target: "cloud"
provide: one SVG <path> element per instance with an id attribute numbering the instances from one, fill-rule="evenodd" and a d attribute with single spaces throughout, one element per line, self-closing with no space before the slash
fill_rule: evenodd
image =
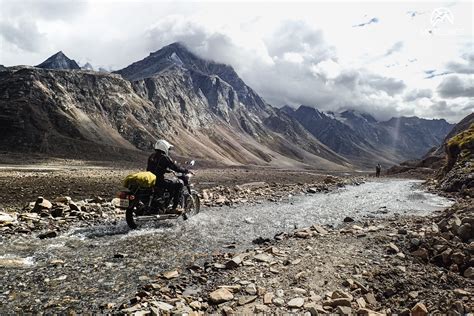
<path id="1" fill-rule="evenodd" d="M 40 29 L 40 22 L 49 23 L 56 21 L 69 21 L 83 13 L 87 8 L 87 1 L 59 0 L 22 0 L 20 1 L 1 1 L 0 30 L 0 35 L 9 46 L 5 45 L 1 50 L 13 50 L 17 55 L 18 49 L 25 52 L 32 53 L 38 52 L 48 45 L 48 34 Z"/>
<path id="2" fill-rule="evenodd" d="M 274 106 L 306 104 L 324 110 L 342 110 L 351 109 L 373 113 L 376 117 L 386 119 L 398 114 L 396 96 L 404 91 L 406 84 L 401 80 L 372 73 L 363 68 L 358 69 L 344 67 L 338 61 L 337 53 L 333 47 L 325 41 L 323 32 L 301 21 L 287 20 L 280 22 L 273 31 L 262 38 L 243 36 L 248 34 L 229 33 L 225 30 L 213 28 L 205 25 L 200 21 L 189 19 L 179 16 L 173 16 L 161 20 L 146 31 L 145 38 L 149 49 L 153 51 L 174 41 L 181 41 L 192 51 L 201 57 L 232 65 L 242 79 L 268 102 Z"/>
<path id="3" fill-rule="evenodd" d="M 404 97 L 404 101 L 410 102 L 411 101 L 422 98 L 431 98 L 433 95 L 433 93 L 431 89 L 415 89 L 406 93 Z"/>
<path id="4" fill-rule="evenodd" d="M 441 82 L 437 88 L 437 91 L 440 96 L 444 98 L 472 97 L 474 97 L 474 79 L 470 76 L 463 77 L 455 75 L 453 75 L 446 78 Z"/>
<path id="5" fill-rule="evenodd" d="M 466 74 L 474 74 L 474 53 L 465 53 L 462 57 L 460 61 L 456 61 L 448 62 L 446 66 L 447 70 L 453 73 Z"/>
<path id="6" fill-rule="evenodd" d="M 392 96 L 401 93 L 406 87 L 405 83 L 401 80 L 396 79 L 392 78 L 389 78 L 374 74 L 369 74 L 360 82 L 379 90 L 385 91 L 388 94 Z"/>
<path id="7" fill-rule="evenodd" d="M 55 20 L 69 21 L 71 19 L 79 16 L 87 10 L 88 6 L 88 2 L 83 0 L 22 0 L 18 1 L 2 1 L 2 5 L 3 17 L 28 17 L 31 21 L 44 20 L 48 21 Z"/>
<path id="8" fill-rule="evenodd" d="M 403 48 L 404 44 L 402 41 L 399 41 L 395 43 L 385 52 L 384 56 L 388 56 L 393 54 L 394 53 L 398 52 Z"/>
<path id="9" fill-rule="evenodd" d="M 0 36 L 6 41 L 10 43 L 20 49 L 31 52 L 35 52 L 40 50 L 42 46 L 45 41 L 45 35 L 40 32 L 35 22 L 30 21 L 25 19 L 21 19 L 13 23 L 8 23 L 0 20 Z"/>
<path id="10" fill-rule="evenodd" d="M 445 71 L 430 70 L 424 71 L 427 75 L 424 79 L 431 79 L 435 77 L 444 76 L 452 74 L 474 74 L 474 53 L 470 52 L 462 54 L 461 58 L 455 61 L 451 61 L 445 64 Z"/>
<path id="11" fill-rule="evenodd" d="M 364 26 L 379 22 L 379 19 L 377 17 L 373 17 L 375 18 L 372 18 L 368 21 L 367 22 L 351 26 L 354 27 L 364 27 Z"/>
<path id="12" fill-rule="evenodd" d="M 449 71 L 441 72 L 436 73 L 436 71 L 433 72 L 424 77 L 426 79 L 431 79 L 437 77 L 444 76 L 454 73 Z"/>
<path id="13" fill-rule="evenodd" d="M 273 58 L 281 58 L 288 53 L 300 53 L 304 58 L 313 63 L 317 63 L 321 61 L 335 56 L 335 50 L 325 42 L 322 31 L 311 26 L 307 22 L 296 20 L 288 20 L 281 22 L 274 32 L 263 39 L 269 55 Z"/>

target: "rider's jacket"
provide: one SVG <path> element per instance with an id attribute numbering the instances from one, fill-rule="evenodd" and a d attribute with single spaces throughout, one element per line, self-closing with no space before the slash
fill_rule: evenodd
<path id="1" fill-rule="evenodd" d="M 188 170 L 177 165 L 171 160 L 169 156 L 165 155 L 162 151 L 157 151 L 148 157 L 147 171 L 149 171 L 156 175 L 157 179 L 156 178 L 157 183 L 164 181 L 164 175 L 168 170 L 172 170 L 176 172 L 184 173 L 188 173 Z"/>

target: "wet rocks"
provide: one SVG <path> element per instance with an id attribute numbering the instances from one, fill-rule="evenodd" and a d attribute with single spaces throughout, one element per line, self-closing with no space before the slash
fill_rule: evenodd
<path id="1" fill-rule="evenodd" d="M 40 239 L 53 238 L 58 236 L 58 233 L 55 231 L 48 231 L 43 233 L 42 233 L 38 235 L 39 240 Z"/>
<path id="2" fill-rule="evenodd" d="M 349 184 L 357 185 L 364 182 L 362 179 L 344 179 L 336 177 L 329 177 L 330 180 L 324 180 L 324 183 L 313 183 L 285 184 L 277 183 L 255 182 L 246 183 L 232 187 L 218 186 L 202 190 L 200 195 L 203 205 L 212 207 L 228 205 L 236 205 L 244 203 L 252 203 L 264 200 L 275 202 L 279 202 L 283 200 L 288 199 L 292 196 L 300 194 L 315 194 L 321 192 L 327 192 L 336 188 Z"/>
<path id="3" fill-rule="evenodd" d="M 0 228 L 7 227 L 7 229 L 0 229 L 0 233 L 13 234 L 19 233 L 23 234 L 35 231 L 41 231 L 45 234 L 45 230 L 51 227 L 56 227 L 57 231 L 65 230 L 74 225 L 89 225 L 92 223 L 100 223 L 122 219 L 124 211 L 115 208 L 113 204 L 104 200 L 100 204 L 87 200 L 73 202 L 69 196 L 55 198 L 52 202 L 42 197 L 38 197 L 36 201 L 28 203 L 21 211 L 10 213 L 0 213 Z"/>
<path id="4" fill-rule="evenodd" d="M 0 212 L 0 227 L 10 225 L 16 224 L 14 223 L 18 220 L 16 220 L 16 217 L 10 214 L 2 212 Z"/>

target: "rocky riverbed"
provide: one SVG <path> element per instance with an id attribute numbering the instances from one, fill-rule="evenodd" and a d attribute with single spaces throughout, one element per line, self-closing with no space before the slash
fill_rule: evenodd
<path id="1" fill-rule="evenodd" d="M 425 262 L 432 257 L 430 240 L 431 226 L 426 227 L 426 216 L 449 206 L 449 201 L 423 191 L 418 182 L 399 180 L 386 180 L 347 187 L 330 177 L 328 183 L 296 184 L 297 192 L 271 195 L 264 193 L 278 191 L 270 184 L 253 183 L 247 187 L 213 187 L 206 192 L 209 205 L 214 205 L 188 221 L 152 224 L 147 228 L 130 232 L 119 215 L 88 221 L 71 221 L 71 225 L 58 225 L 57 236 L 51 239 L 39 239 L 44 228 L 20 234 L 3 231 L 0 263 L 2 272 L 1 309 L 11 311 L 86 311 L 146 314 L 159 312 L 194 313 L 294 312 L 301 313 L 343 312 L 367 309 L 380 312 L 401 311 L 414 308 L 447 311 L 455 307 L 466 311 L 472 308 L 472 281 L 463 274 L 472 254 L 469 244 L 463 241 L 449 243 L 462 244 L 466 253 L 457 271 Z M 227 289 L 221 293 L 211 294 L 223 286 Z M 101 206 L 110 201 L 90 201 Z M 225 195 L 228 203 L 215 201 Z M 244 197 L 246 190 L 256 193 Z M 40 220 L 55 220 L 51 215 Z"/>

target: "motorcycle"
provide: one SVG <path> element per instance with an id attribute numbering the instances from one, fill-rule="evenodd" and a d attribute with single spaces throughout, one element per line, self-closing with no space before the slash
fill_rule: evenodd
<path id="1" fill-rule="evenodd" d="M 135 229 L 139 227 L 141 223 L 152 220 L 161 220 L 176 219 L 181 216 L 185 220 L 199 213 L 200 209 L 200 200 L 197 192 L 192 187 L 190 180 L 194 173 L 175 173 L 176 177 L 183 182 L 184 187 L 180 195 L 179 205 L 183 211 L 181 214 L 170 214 L 169 212 L 172 207 L 172 195 L 168 189 L 152 187 L 151 188 L 133 187 L 128 190 L 117 193 L 118 202 L 117 207 L 126 210 L 126 222 L 131 229 Z M 194 160 L 188 164 L 194 166 Z"/>

